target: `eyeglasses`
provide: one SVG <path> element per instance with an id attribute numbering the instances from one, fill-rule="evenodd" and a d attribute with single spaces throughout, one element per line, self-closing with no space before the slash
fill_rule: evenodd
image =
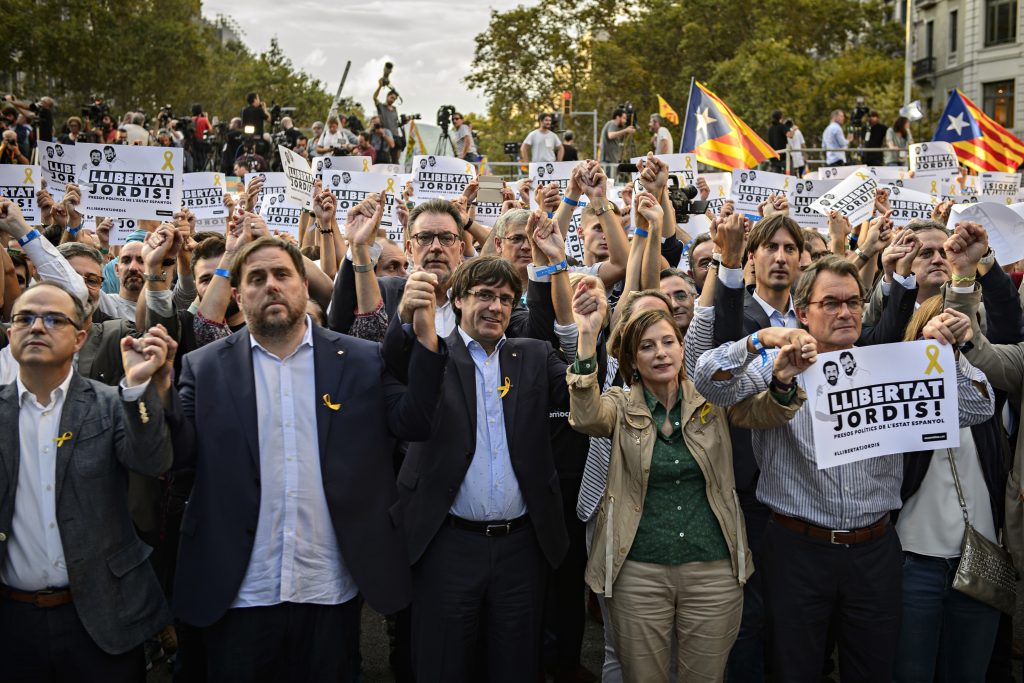
<path id="1" fill-rule="evenodd" d="M 87 275 L 82 276 L 87 286 L 97 287 L 102 285 L 104 281 L 103 277 L 92 274 Z"/>
<path id="2" fill-rule="evenodd" d="M 478 299 L 481 303 L 489 304 L 497 299 L 503 307 L 511 308 L 515 302 L 515 296 L 505 294 L 499 295 L 488 290 L 467 290 L 467 294 L 471 295 Z"/>
<path id="3" fill-rule="evenodd" d="M 829 315 L 837 315 L 840 311 L 843 305 L 847 307 L 850 313 L 855 315 L 861 313 L 864 307 L 865 301 L 859 297 L 846 300 L 828 299 L 817 301 L 810 301 L 809 304 L 819 304 L 824 312 Z"/>
<path id="4" fill-rule="evenodd" d="M 443 232 L 439 233 L 418 233 L 412 236 L 420 247 L 430 247 L 436 238 L 443 247 L 451 247 L 458 239 L 458 235 L 450 232 Z"/>
<path id="5" fill-rule="evenodd" d="M 704 269 L 708 269 L 713 261 L 713 258 L 708 257 L 697 260 L 697 267 Z"/>
<path id="6" fill-rule="evenodd" d="M 691 297 L 690 293 L 684 290 L 677 290 L 669 294 L 672 300 L 682 303 L 688 301 Z"/>
<path id="7" fill-rule="evenodd" d="M 501 238 L 499 238 L 510 243 L 515 246 L 520 246 L 527 241 L 527 236 L 522 234 L 516 234 Z"/>
<path id="8" fill-rule="evenodd" d="M 52 312 L 39 314 L 31 313 L 17 313 L 13 315 L 11 321 L 12 327 L 19 329 L 23 329 L 32 327 L 37 319 L 41 319 L 45 328 L 49 330 L 61 329 L 67 325 L 70 325 L 78 330 L 78 325 L 69 317 L 61 313 Z"/>

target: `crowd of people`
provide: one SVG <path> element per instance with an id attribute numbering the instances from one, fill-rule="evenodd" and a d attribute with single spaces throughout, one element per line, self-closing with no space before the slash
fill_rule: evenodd
<path id="1" fill-rule="evenodd" d="M 227 194 L 223 231 L 197 233 L 195 217 L 183 208 L 168 222 L 142 220 L 123 245 L 111 245 L 112 220 L 84 221 L 74 183 L 58 202 L 45 188 L 37 194 L 41 223 L 30 226 L 15 202 L 0 197 L 2 337 L 0 419 L 10 437 L 0 442 L 0 679 L 16 681 L 139 681 L 151 662 L 173 652 L 177 681 L 359 681 L 359 623 L 364 608 L 388 618 L 393 676 L 399 681 L 532 681 L 551 668 L 557 681 L 819 681 L 837 665 L 843 682 L 1010 680 L 1012 625 L 999 609 L 951 588 L 967 519 L 983 537 L 998 543 L 1010 512 L 1002 496 L 1016 459 L 1024 347 L 1022 263 L 1000 264 L 983 226 L 966 220 L 947 230 L 952 201 L 937 204 L 931 218 L 895 228 L 888 193 L 879 189 L 870 218 L 856 225 L 833 211 L 826 234 L 800 226 L 783 196 L 770 197 L 751 218 L 724 201 L 705 234 L 688 235 L 668 192 L 669 165 L 651 153 L 635 164 L 639 179 L 611 199 L 605 161 L 620 163 L 614 144 L 635 131 L 617 110 L 599 160 L 580 160 L 566 186 L 525 182 L 503 188 L 502 213 L 492 228 L 477 221 L 477 181 L 455 199 L 418 199 L 411 184 L 396 191 L 401 244 L 380 230 L 386 197 L 370 194 L 338 222 L 335 195 L 317 181 L 296 237 L 271 231 L 255 209 L 264 180 L 254 175 L 238 200 Z M 803 376 L 820 354 L 922 339 L 954 349 L 960 447 L 879 457 L 819 470 L 812 427 L 817 416 Z M 401 149 L 394 97 L 376 95 L 378 114 L 357 137 L 335 116 L 309 139 L 282 120 L 285 135 L 323 155 L 346 148 L 381 159 Z M 595 596 L 604 629 L 604 671 L 588 672 L 579 661 L 590 594 Z M 543 114 L 521 149 L 524 158 L 563 160 L 567 147 Z M 232 128 L 261 137 L 270 114 L 255 92 Z M 0 154 L 26 155 L 16 114 Z M 778 112 L 769 135 L 792 140 L 800 131 Z M 651 116 L 652 146 L 671 152 L 671 134 Z M 584 257 L 566 257 L 569 231 L 578 231 Z M 134 115 L 112 135 L 139 135 Z M 849 352 L 833 373 L 856 371 Z M 174 126 L 155 136 L 175 145 Z M 458 152 L 476 154 L 462 133 Z"/>

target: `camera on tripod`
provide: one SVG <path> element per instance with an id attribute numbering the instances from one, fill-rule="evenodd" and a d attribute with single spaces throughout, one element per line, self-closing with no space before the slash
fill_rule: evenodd
<path id="1" fill-rule="evenodd" d="M 669 199 L 673 207 L 678 222 L 687 223 L 690 215 L 702 215 L 707 211 L 710 201 L 694 199 L 698 196 L 698 189 L 693 185 L 680 186 L 679 178 L 675 175 L 670 173 L 667 187 Z"/>
<path id="2" fill-rule="evenodd" d="M 400 116 L 400 126 L 403 127 L 411 120 L 421 120 L 421 114 L 415 114 L 410 115 L 402 114 Z"/>
<path id="3" fill-rule="evenodd" d="M 103 117 L 109 114 L 109 108 L 102 98 L 97 97 L 93 103 L 89 104 L 83 104 L 81 107 L 81 117 L 89 119 L 94 128 L 100 127 Z"/>
<path id="4" fill-rule="evenodd" d="M 441 128 L 444 133 L 446 133 L 452 121 L 452 117 L 456 111 L 456 108 L 452 105 L 442 105 L 437 112 L 437 125 Z"/>
<path id="5" fill-rule="evenodd" d="M 621 104 L 617 105 L 617 108 L 622 110 L 626 115 L 627 119 L 626 120 L 625 126 L 635 126 L 636 118 L 636 109 L 632 102 L 627 100 L 627 101 Z"/>

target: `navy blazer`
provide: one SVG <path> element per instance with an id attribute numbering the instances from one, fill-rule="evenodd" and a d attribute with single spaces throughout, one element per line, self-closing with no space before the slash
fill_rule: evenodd
<path id="1" fill-rule="evenodd" d="M 342 557 L 362 595 L 373 609 L 385 615 L 399 611 L 411 601 L 411 581 L 402 518 L 391 459 L 396 439 L 415 441 L 428 438 L 443 382 L 446 350 L 434 354 L 416 342 L 407 350 L 412 377 L 407 388 L 386 373 L 380 345 L 313 326 L 315 385 L 306 389 L 315 392 L 320 464 L 327 504 Z M 186 355 L 183 360 L 179 405 L 175 406 L 175 467 L 195 467 L 195 486 L 183 517 L 174 592 L 174 611 L 184 622 L 205 628 L 221 618 L 237 595 L 252 554 L 260 504 L 260 463 L 254 374 L 249 330 L 245 329 Z M 323 398 L 325 394 L 341 408 L 332 411 Z"/>

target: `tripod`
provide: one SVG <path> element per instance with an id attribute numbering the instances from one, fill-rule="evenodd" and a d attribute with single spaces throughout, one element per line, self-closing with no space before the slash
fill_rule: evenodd
<path id="1" fill-rule="evenodd" d="M 441 134 L 438 139 L 434 152 L 435 156 L 457 156 L 456 153 L 455 144 L 450 135 L 448 126 L 442 126 L 441 130 Z M 451 153 L 449 155 L 449 149 Z"/>

